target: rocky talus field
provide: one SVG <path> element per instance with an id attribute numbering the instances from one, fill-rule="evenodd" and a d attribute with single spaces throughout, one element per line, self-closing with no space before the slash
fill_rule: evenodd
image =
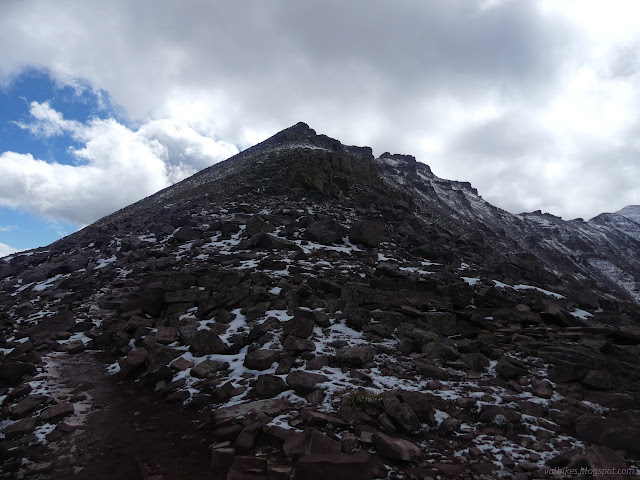
<path id="1" fill-rule="evenodd" d="M 385 153 L 376 159 L 368 147 L 348 147 L 299 123 L 260 144 L 45 247 L 0 259 L 0 479 L 288 480 L 459 479 L 637 478 L 640 454 L 640 206 L 631 206 L 587 220 L 564 220 L 538 211 L 514 215 L 488 204 L 469 183 L 440 179 L 412 156 Z"/>

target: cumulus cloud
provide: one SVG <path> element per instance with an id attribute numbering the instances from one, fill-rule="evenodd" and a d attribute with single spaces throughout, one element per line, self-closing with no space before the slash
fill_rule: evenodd
<path id="1" fill-rule="evenodd" d="M 237 153 L 237 148 L 230 144 L 201 135 L 188 125 L 171 120 L 149 121 L 134 131 L 112 119 L 92 119 L 87 124 L 66 119 L 46 103 L 32 102 L 30 110 L 33 120 L 19 125 L 36 135 L 49 136 L 68 134 L 83 145 L 70 151 L 78 161 L 75 165 L 48 162 L 34 158 L 31 154 L 8 152 L 0 153 L 0 164 L 3 174 L 0 178 L 0 206 L 21 207 L 54 220 L 60 220 L 76 224 L 86 224 L 183 179 L 201 169 Z"/>
<path id="2" fill-rule="evenodd" d="M 0 243 L 0 258 L 3 257 L 10 255 L 19 251 L 19 250 L 3 243 Z"/>
<path id="3" fill-rule="evenodd" d="M 633 114 L 640 99 L 640 33 L 635 20 L 640 9 L 634 0 L 570 0 L 559 2 L 548 0 L 399 0 L 392 3 L 367 0 L 311 2 L 268 1 L 229 2 L 73 1 L 24 0 L 0 2 L 0 44 L 13 46 L 0 50 L 0 82 L 33 65 L 46 68 L 62 83 L 72 83 L 80 78 L 107 92 L 142 125 L 138 140 L 150 134 L 174 160 L 165 163 L 166 179 L 181 177 L 180 163 L 196 169 L 211 147 L 202 142 L 188 152 L 182 147 L 191 134 L 180 129 L 187 124 L 200 134 L 245 147 L 300 120 L 347 143 L 371 145 L 378 153 L 387 150 L 414 154 L 441 176 L 472 181 L 488 200 L 513 211 L 542 208 L 567 217 L 589 216 L 630 203 L 640 203 L 637 189 L 620 190 L 634 165 L 639 142 Z M 32 112 L 42 120 L 35 133 L 52 136 L 66 121 L 45 108 Z M 161 156 L 149 143 L 144 150 Z"/>

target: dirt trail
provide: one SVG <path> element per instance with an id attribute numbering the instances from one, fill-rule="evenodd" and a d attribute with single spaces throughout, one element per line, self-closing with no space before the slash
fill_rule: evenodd
<path id="1" fill-rule="evenodd" d="M 66 480 L 70 478 L 97 480 L 139 480 L 143 477 L 136 458 L 152 467 L 152 472 L 163 475 L 165 480 L 189 479 L 193 480 L 211 478 L 205 433 L 195 431 L 196 427 L 206 421 L 205 416 L 189 410 L 182 410 L 179 405 L 170 405 L 148 392 L 136 389 L 105 374 L 105 356 L 86 352 L 75 356 L 59 356 L 53 360 L 62 384 L 79 392 L 86 392 L 90 397 L 92 406 L 88 411 L 85 423 L 71 434 L 51 444 L 47 460 L 53 462 L 54 470 L 47 473 L 47 478 Z"/>

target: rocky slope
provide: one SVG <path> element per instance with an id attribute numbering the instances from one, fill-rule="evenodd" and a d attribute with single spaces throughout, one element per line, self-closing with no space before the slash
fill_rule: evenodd
<path id="1" fill-rule="evenodd" d="M 47 247 L 0 260 L 2 442 L 2 478 L 143 478 L 312 479 L 333 475 L 337 478 L 552 478 L 549 468 L 616 468 L 621 479 L 639 462 L 640 261 L 640 227 L 634 206 L 587 221 L 565 221 L 541 212 L 513 215 L 486 203 L 468 183 L 442 180 L 411 156 L 386 154 L 375 159 L 370 148 L 348 147 L 299 124 L 222 163 L 120 211 Z"/>

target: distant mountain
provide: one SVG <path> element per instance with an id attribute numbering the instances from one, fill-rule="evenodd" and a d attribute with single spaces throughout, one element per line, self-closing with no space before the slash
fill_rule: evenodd
<path id="1" fill-rule="evenodd" d="M 504 476 L 522 479 L 543 478 L 545 467 L 635 468 L 640 446 L 640 226 L 637 206 L 583 220 L 566 221 L 541 211 L 514 215 L 487 203 L 469 183 L 440 179 L 412 156 L 385 153 L 376 159 L 369 147 L 346 146 L 300 123 L 227 160 L 117 212 L 45 248 L 0 259 L 0 384 L 3 478 L 29 475 L 54 478 L 136 478 L 314 479 L 330 475 L 349 479 Z"/>

